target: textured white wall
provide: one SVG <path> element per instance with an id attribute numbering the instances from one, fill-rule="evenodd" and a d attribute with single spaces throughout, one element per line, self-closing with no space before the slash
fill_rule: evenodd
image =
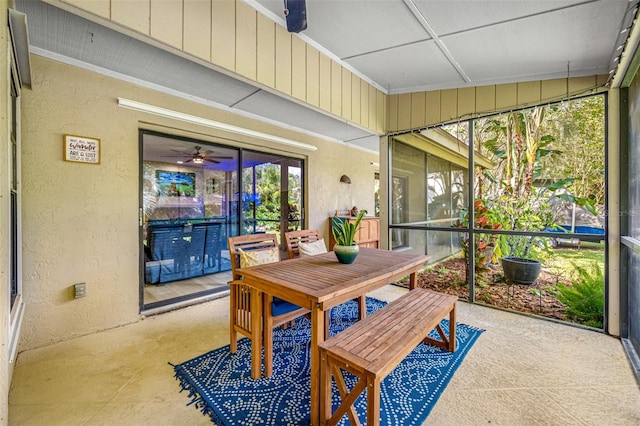
<path id="1" fill-rule="evenodd" d="M 308 169 L 307 179 L 309 227 L 320 229 L 328 237 L 326 219 L 336 210 L 356 206 L 373 211 L 374 201 L 373 188 L 374 170 L 370 163 L 379 161 L 376 155 L 244 118 L 32 55 L 33 90 L 23 93 L 23 153 L 24 295 L 27 304 L 20 349 L 29 349 L 139 320 L 139 236 L 138 220 L 139 174 L 138 131 L 140 127 L 209 140 L 218 136 L 233 140 L 230 144 L 275 152 L 305 159 Z M 123 97 L 316 145 L 319 150 L 311 152 L 267 143 L 117 107 L 117 97 Z M 101 165 L 63 162 L 63 137 L 66 133 L 101 139 Z M 87 297 L 75 300 L 71 286 L 79 282 L 87 282 Z M 338 182 L 341 174 L 348 174 L 354 183 L 347 185 Z"/>
<path id="2" fill-rule="evenodd" d="M 325 238 L 329 237 L 328 217 L 333 216 L 336 210 L 347 210 L 356 205 L 360 210 L 365 209 L 373 216 L 374 210 L 374 174 L 378 169 L 373 167 L 370 162 L 379 163 L 377 156 L 344 145 L 328 144 L 326 148 L 318 150 L 308 163 L 308 170 L 309 178 L 307 191 L 310 207 L 307 215 L 310 228 L 318 229 Z M 340 183 L 340 178 L 344 173 L 351 178 L 351 184 Z"/>
<path id="3" fill-rule="evenodd" d="M 138 288 L 136 284 L 138 273 L 137 221 L 138 213 L 138 148 L 135 122 L 123 123 L 121 111 L 117 108 L 110 79 L 32 56 L 33 85 L 31 91 L 25 91 L 23 102 L 23 215 L 24 232 L 23 287 L 27 308 L 22 333 L 22 349 L 50 343 L 135 321 L 138 317 Z M 92 165 L 63 161 L 63 137 L 65 133 L 101 139 L 101 165 Z M 87 282 L 87 298 L 73 299 L 73 283 Z"/>

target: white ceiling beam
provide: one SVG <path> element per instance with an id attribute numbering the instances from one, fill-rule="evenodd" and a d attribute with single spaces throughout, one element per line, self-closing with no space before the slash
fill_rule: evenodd
<path id="1" fill-rule="evenodd" d="M 189 123 L 203 126 L 236 134 L 260 139 L 312 151 L 319 149 L 316 146 L 296 141 L 265 133 L 204 118 L 180 112 L 119 97 L 118 98 L 118 106 L 129 109 L 152 114 L 158 116 L 178 120 Z"/>
<path id="2" fill-rule="evenodd" d="M 451 53 L 439 37 L 437 33 L 412 0 L 403 0 L 405 4 L 434 41 L 436 45 L 441 51 L 463 80 L 467 83 L 471 82 L 470 78 L 464 71 L 460 65 L 453 57 Z"/>

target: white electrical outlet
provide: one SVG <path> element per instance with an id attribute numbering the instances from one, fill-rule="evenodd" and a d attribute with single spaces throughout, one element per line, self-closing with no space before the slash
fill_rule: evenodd
<path id="1" fill-rule="evenodd" d="M 79 283 L 74 285 L 74 296 L 77 300 L 77 298 L 85 297 L 86 295 L 86 283 Z"/>

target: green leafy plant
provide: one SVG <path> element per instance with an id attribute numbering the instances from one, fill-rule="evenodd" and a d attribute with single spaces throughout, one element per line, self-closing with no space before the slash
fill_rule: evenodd
<path id="1" fill-rule="evenodd" d="M 496 200 L 496 208 L 502 220 L 504 230 L 529 231 L 539 231 L 555 227 L 555 220 L 550 201 L 551 197 L 547 192 L 546 188 L 538 188 L 534 187 L 526 197 L 514 197 L 503 195 Z M 532 256 L 532 252 L 545 241 L 537 237 L 525 235 L 507 235 L 501 238 L 501 250 L 504 256 L 523 258 L 540 258 L 539 254 Z"/>
<path id="2" fill-rule="evenodd" d="M 543 294 L 542 290 L 540 290 L 536 288 L 532 288 L 528 290 L 529 294 L 531 294 L 535 296 L 541 296 Z"/>
<path id="3" fill-rule="evenodd" d="M 531 188 L 527 196 L 516 197 L 508 195 L 502 195 L 497 198 L 494 203 L 495 212 L 500 218 L 504 230 L 525 231 L 539 232 L 551 229 L 561 229 L 557 223 L 557 211 L 552 204 L 554 199 L 568 200 L 577 204 L 579 200 L 575 196 L 561 191 L 566 191 L 565 185 L 573 179 L 565 179 Z M 502 235 L 500 241 L 502 255 L 506 257 L 513 257 L 543 260 L 546 256 L 550 246 L 547 238 L 519 234 L 517 235 Z M 578 205 L 587 206 L 583 203 Z"/>
<path id="4" fill-rule="evenodd" d="M 359 225 L 362 219 L 367 212 L 366 210 L 361 210 L 353 223 L 352 223 L 347 220 L 340 220 L 333 219 L 332 234 L 336 242 L 336 244 L 344 246 L 351 246 L 356 244 L 355 235 L 359 227 Z"/>
<path id="5" fill-rule="evenodd" d="M 594 262 L 589 269 L 574 264 L 578 277 L 571 287 L 560 283 L 556 288 L 558 292 L 557 297 L 559 301 L 567 306 L 566 313 L 569 317 L 585 325 L 597 328 L 603 328 L 604 304 L 604 276 L 602 271 L 598 264 Z"/>
<path id="6" fill-rule="evenodd" d="M 490 262 L 495 248 L 496 236 L 490 234 L 486 237 L 478 235 L 475 236 L 474 247 L 474 260 L 476 270 L 481 270 Z M 497 230 L 502 226 L 498 223 L 497 219 L 485 200 L 477 199 L 474 203 L 474 229 L 480 229 Z M 454 226 L 458 228 L 468 228 L 469 222 L 469 213 L 467 209 L 462 209 Z M 470 244 L 468 233 L 460 238 L 460 243 L 464 256 L 468 261 Z"/>

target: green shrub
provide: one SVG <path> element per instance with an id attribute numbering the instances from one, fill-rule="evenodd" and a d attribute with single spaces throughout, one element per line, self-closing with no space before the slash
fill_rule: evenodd
<path id="1" fill-rule="evenodd" d="M 556 288 L 559 291 L 557 297 L 559 301 L 567 306 L 566 312 L 569 317 L 582 324 L 597 328 L 603 328 L 604 302 L 604 276 L 602 271 L 598 264 L 594 262 L 589 269 L 574 264 L 578 277 L 571 287 L 563 284 L 558 284 Z"/>

